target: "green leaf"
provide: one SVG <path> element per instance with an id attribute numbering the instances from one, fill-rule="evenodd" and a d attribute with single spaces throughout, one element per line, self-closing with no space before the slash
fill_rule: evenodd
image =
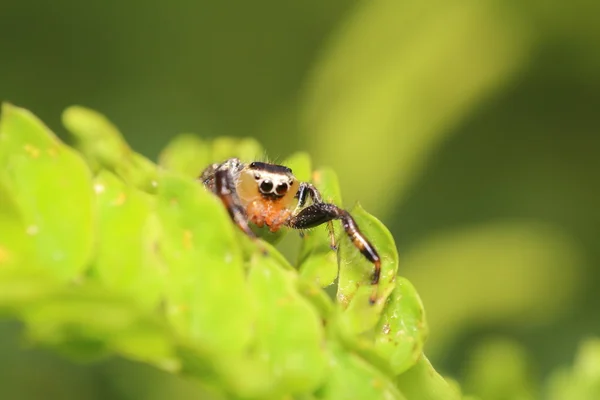
<path id="1" fill-rule="evenodd" d="M 27 264 L 32 246 L 32 241 L 30 237 L 26 232 L 26 225 L 21 216 L 20 212 L 12 194 L 6 189 L 0 179 L 0 225 L 3 229 L 0 229 L 0 271 L 5 271 L 9 268 Z"/>
<path id="2" fill-rule="evenodd" d="M 0 306 L 25 321 L 30 339 L 68 356 L 86 361 L 117 354 L 194 378 L 230 398 L 249 399 L 417 399 L 456 398 L 456 385 L 447 383 L 419 358 L 427 333 L 422 305 L 411 283 L 396 276 L 398 258 L 392 237 L 381 223 L 358 206 L 351 212 L 361 230 L 377 249 L 383 262 L 380 286 L 370 285 L 374 266 L 364 258 L 342 231 L 338 236 L 340 272 L 336 305 L 320 287 L 334 280 L 338 266 L 326 229 L 314 230 L 303 240 L 299 272 L 274 248 L 264 240 L 250 238 L 234 225 L 221 201 L 196 181 L 193 143 L 175 142 L 164 158 L 174 171 L 159 172 L 154 164 L 130 150 L 114 126 L 98 113 L 76 107 L 65 112 L 65 123 L 81 139 L 81 147 L 97 173 L 95 180 L 79 155 L 58 141 L 41 123 L 26 111 L 5 106 L 0 127 Z M 246 161 L 256 160 L 260 147 L 255 141 L 224 138 L 211 142 L 208 157 L 239 157 Z M 326 201 L 341 205 L 340 191 L 334 171 L 323 168 L 311 176 Z M 301 181 L 311 180 L 310 159 L 306 153 L 296 153 L 285 161 Z M 398 382 L 407 395 L 401 394 L 394 380 L 399 373 Z M 376 304 L 369 301 L 376 289 Z M 80 273 L 90 265 L 89 274 Z"/>
<path id="3" fill-rule="evenodd" d="M 63 123 L 70 133 L 75 137 L 79 150 L 83 153 L 91 167 L 95 171 L 104 168 L 117 174 L 124 180 L 147 192 L 154 193 L 156 189 L 158 172 L 155 165 L 146 158 L 137 153 L 133 152 L 116 127 L 103 115 L 95 111 L 79 106 L 71 106 L 62 115 Z"/>
<path id="4" fill-rule="evenodd" d="M 311 158 L 309 154 L 305 152 L 296 152 L 285 159 L 281 164 L 288 167 L 293 170 L 292 171 L 297 180 L 301 182 L 310 182 L 312 175 L 312 163 Z"/>
<path id="5" fill-rule="evenodd" d="M 295 272 L 283 270 L 274 259 L 268 256 L 255 255 L 251 261 L 248 279 L 256 299 L 258 312 L 256 325 L 257 343 L 253 345 L 254 358 L 267 363 L 273 387 L 280 387 L 281 393 L 300 393 L 314 390 L 323 380 L 327 365 L 327 354 L 323 350 L 324 332 L 320 318 L 311 305 L 297 292 Z"/>
<path id="6" fill-rule="evenodd" d="M 220 137 L 212 140 L 211 153 L 211 162 L 222 162 L 230 158 L 235 157 L 239 158 L 243 162 L 251 162 L 263 158 L 263 150 L 261 145 L 253 138 L 247 138 L 241 139 L 226 137 Z"/>
<path id="7" fill-rule="evenodd" d="M 79 149 L 84 155 L 94 170 L 104 167 L 112 171 L 120 164 L 131 157 L 132 151 L 115 125 L 108 120 L 105 116 L 93 110 L 79 106 L 71 106 L 64 111 L 62 117 L 63 124 L 76 140 Z"/>
<path id="8" fill-rule="evenodd" d="M 157 208 L 164 235 L 159 244 L 159 252 L 169 269 L 166 279 L 167 303 L 167 317 L 179 335 L 199 344 L 216 356 L 239 354 L 245 349 L 251 339 L 254 308 L 244 277 L 241 250 L 234 231 L 235 227 L 219 199 L 206 191 L 194 181 L 165 173 L 160 180 Z"/>
<path id="9" fill-rule="evenodd" d="M 94 181 L 94 185 L 99 209 L 99 243 L 97 247 L 93 271 L 101 283 L 109 289 L 128 296 L 143 308 L 150 310 L 156 306 L 162 293 L 164 279 L 166 275 L 166 267 L 160 264 L 156 248 L 160 240 L 160 226 L 154 211 L 154 198 L 132 186 L 128 186 L 111 173 L 105 170 L 100 172 Z"/>
<path id="10" fill-rule="evenodd" d="M 163 368 L 177 369 L 178 361 L 173 358 L 173 343 L 166 330 L 154 317 L 145 315 L 127 298 L 110 292 L 94 284 L 86 284 L 81 286 L 66 288 L 27 308 L 23 314 L 29 338 L 46 346 L 54 348 L 61 353 L 78 360 L 91 360 L 109 355 L 116 351 L 131 358 L 148 362 Z"/>
<path id="11" fill-rule="evenodd" d="M 163 167 L 171 171 L 193 178 L 199 177 L 202 172 L 211 162 L 211 150 L 209 144 L 193 134 L 181 134 L 170 140 L 168 144 L 161 152 L 159 158 L 159 164 Z"/>
<path id="12" fill-rule="evenodd" d="M 383 359 L 388 361 L 394 374 L 400 374 L 414 365 L 421 355 L 428 334 L 428 330 L 423 305 L 413 285 L 405 278 L 397 277 L 395 287 L 383 310 L 383 314 L 375 330 L 375 352 Z"/>
<path id="13" fill-rule="evenodd" d="M 338 258 L 336 253 L 331 247 L 331 240 L 329 230 L 324 226 L 320 226 L 315 228 L 305 231 L 299 256 L 298 264 L 301 276 L 305 278 L 313 281 L 324 287 L 331 285 L 337 276 L 338 272 Z M 335 204 L 342 208 L 341 193 L 335 172 L 329 168 L 324 168 L 314 172 L 312 176 L 312 182 L 321 193 L 323 201 Z M 342 237 L 334 231 L 340 232 L 340 228 L 335 226 L 340 223 L 334 222 L 331 226 L 337 241 L 347 239 L 344 233 Z"/>
<path id="14" fill-rule="evenodd" d="M 438 374 L 434 369 L 427 358 L 423 355 L 415 365 L 397 378 L 397 383 L 399 388 L 409 400 L 461 400 L 461 393 L 453 386 L 446 382 L 443 377 Z"/>
<path id="15" fill-rule="evenodd" d="M 64 145 L 34 116 L 26 110 L 5 104 L 2 109 L 2 119 L 0 123 L 0 183 L 8 196 L 2 202 L 9 206 L 12 201 L 11 219 L 12 230 L 19 229 L 20 221 L 15 226 L 14 205 L 18 204 L 22 223 L 25 227 L 27 235 L 31 237 L 34 254 L 26 258 L 34 265 L 41 265 L 52 270 L 54 274 L 62 279 L 70 279 L 80 275 L 92 255 L 94 214 L 92 209 L 93 197 L 90 172 L 83 160 L 75 151 Z M 15 245 L 24 246 L 22 233 L 17 233 Z"/>
<path id="16" fill-rule="evenodd" d="M 403 400 L 414 399 L 411 397 L 406 397 L 400 392 L 392 381 L 385 375 L 357 355 L 347 351 L 342 347 L 334 343 L 330 344 L 332 370 L 325 384 L 317 393 L 317 398 L 323 400 L 343 400 L 366 399 L 375 400 L 379 399 L 386 400 Z"/>
<path id="17" fill-rule="evenodd" d="M 374 269 L 374 265 L 365 258 L 346 236 L 339 243 L 340 270 L 337 297 L 338 302 L 345 311 L 340 321 L 343 326 L 342 330 L 349 335 L 364 333 L 375 327 L 381 315 L 387 299 L 395 286 L 396 275 L 398 266 L 398 256 L 394 241 L 390 233 L 381 222 L 365 211 L 358 204 L 351 212 L 361 231 L 375 247 L 381 257 L 381 272 L 379 285 L 375 286 L 371 284 Z M 375 292 L 376 296 L 376 304 L 371 304 L 370 299 Z"/>

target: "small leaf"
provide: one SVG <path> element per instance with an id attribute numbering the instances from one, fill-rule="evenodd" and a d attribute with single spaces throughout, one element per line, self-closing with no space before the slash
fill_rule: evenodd
<path id="1" fill-rule="evenodd" d="M 157 254 L 156 247 L 159 241 L 159 228 L 157 219 L 154 213 L 154 198 L 132 186 L 128 186 L 105 169 L 99 173 L 94 182 L 99 210 L 99 240 L 93 270 L 102 284 L 117 293 L 131 296 L 131 299 L 143 308 L 151 310 L 156 306 L 162 291 L 164 278 L 166 271 L 162 270 Z"/>
<path id="2" fill-rule="evenodd" d="M 191 178 L 198 178 L 202 172 L 211 162 L 210 148 L 209 144 L 202 140 L 198 136 L 191 134 L 180 134 L 171 140 L 165 148 L 161 152 L 159 158 L 159 164 L 165 168 Z"/>
<path id="3" fill-rule="evenodd" d="M 249 162 L 257 160 L 263 157 L 263 152 L 262 147 L 254 138 L 248 138 L 240 139 L 228 137 L 220 137 L 212 140 L 211 151 L 211 162 L 219 163 L 224 161 L 233 157 L 237 157 L 243 162 Z"/>
<path id="4" fill-rule="evenodd" d="M 103 115 L 95 111 L 79 106 L 72 106 L 65 110 L 62 117 L 63 123 L 70 133 L 74 135 L 80 150 L 85 156 L 94 171 L 104 168 L 117 174 L 125 181 L 134 185 L 140 189 L 152 193 L 156 192 L 157 178 L 157 172 L 156 165 L 140 154 L 133 152 L 116 127 Z"/>
<path id="5" fill-rule="evenodd" d="M 434 369 L 427 358 L 423 355 L 415 365 L 397 378 L 397 383 L 399 388 L 409 400 L 461 400 L 461 393 L 452 385 L 445 381 L 443 377 L 438 374 Z"/>
<path id="6" fill-rule="evenodd" d="M 95 171 L 102 166 L 110 170 L 114 170 L 117 166 L 130 157 L 132 151 L 115 125 L 110 122 L 105 116 L 93 110 L 79 106 L 71 106 L 64 111 L 62 117 L 63 124 L 76 140 L 79 148 Z"/>
<path id="7" fill-rule="evenodd" d="M 296 290 L 296 277 L 293 271 L 284 271 L 271 257 L 256 254 L 251 261 L 248 279 L 257 301 L 258 317 L 256 324 L 257 342 L 254 346 L 254 357 L 267 363 L 274 385 L 280 387 L 283 393 L 298 393 L 314 390 L 323 379 L 327 364 L 326 354 L 323 349 L 324 333 L 320 318 L 311 306 Z"/>
<path id="8" fill-rule="evenodd" d="M 167 316 L 178 334 L 208 349 L 217 357 L 241 353 L 251 339 L 254 310 L 244 276 L 241 250 L 234 231 L 234 227 L 225 209 L 218 199 L 194 181 L 167 174 L 160 179 L 157 207 L 164 235 L 159 245 L 159 251 L 169 269 L 166 279 L 167 301 Z"/>
<path id="9" fill-rule="evenodd" d="M 397 375 L 405 371 L 416 363 L 421 355 L 428 332 L 423 305 L 415 289 L 407 279 L 397 276 L 396 285 L 383 310 L 383 314 L 375 330 L 375 350 L 378 355 L 389 362 L 392 372 Z"/>
<path id="10" fill-rule="evenodd" d="M 12 195 L 4 186 L 0 178 L 0 271 L 6 270 L 10 267 L 15 267 L 21 265 L 27 265 L 30 261 L 25 261 L 31 258 L 27 255 L 31 254 L 32 244 L 32 240 L 30 236 L 26 234 L 26 225 Z"/>
<path id="11" fill-rule="evenodd" d="M 323 400 L 345 400 L 366 399 L 375 400 L 379 399 L 386 400 L 412 400 L 414 397 L 404 397 L 389 378 L 357 355 L 349 352 L 337 343 L 333 342 L 330 344 L 332 369 L 323 387 L 318 390 L 316 398 Z"/>
<path id="12" fill-rule="evenodd" d="M 339 243 L 340 266 L 337 299 L 339 304 L 346 309 L 340 321 L 344 326 L 343 330 L 349 334 L 353 333 L 358 334 L 371 330 L 379 320 L 387 298 L 394 289 L 398 264 L 398 256 L 394 241 L 390 233 L 381 222 L 357 205 L 351 213 L 363 234 L 375 247 L 381 259 L 381 272 L 379 286 L 371 284 L 374 269 L 374 265 L 365 258 L 346 236 Z M 373 306 L 369 300 L 376 293 L 376 302 Z"/>
<path id="13" fill-rule="evenodd" d="M 305 278 L 313 281 L 324 287 L 331 285 L 337 276 L 338 272 L 338 256 L 331 247 L 331 237 L 326 225 L 322 225 L 306 231 L 305 230 L 299 257 L 298 263 L 301 276 Z M 312 182 L 321 193 L 323 201 L 328 203 L 332 203 L 342 207 L 341 197 L 341 193 L 335 172 L 329 168 L 324 168 L 314 172 Z M 335 234 L 336 226 L 340 223 L 336 221 L 330 225 L 334 230 L 333 234 L 336 241 L 343 240 L 347 240 L 345 233 L 341 238 Z M 338 226 L 337 231 L 341 231 Z"/>
<path id="14" fill-rule="evenodd" d="M 70 279 L 78 275 L 85 267 L 92 253 L 93 231 L 93 220 L 91 178 L 90 172 L 80 155 L 62 143 L 29 111 L 5 104 L 0 125 L 0 181 L 12 199 L 13 204 L 18 204 L 22 222 L 25 226 L 26 232 L 32 239 L 34 251 L 31 255 L 32 265 L 43 265 L 62 279 Z M 12 201 L 7 198 L 3 202 Z"/>
<path id="15" fill-rule="evenodd" d="M 312 165 L 311 158 L 309 154 L 305 152 L 296 152 L 285 159 L 282 163 L 282 165 L 289 167 L 297 180 L 301 182 L 306 182 L 310 181 L 312 174 Z"/>

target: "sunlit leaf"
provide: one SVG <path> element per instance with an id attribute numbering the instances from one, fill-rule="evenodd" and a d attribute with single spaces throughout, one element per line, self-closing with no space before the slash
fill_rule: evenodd
<path id="1" fill-rule="evenodd" d="M 179 334 L 199 343 L 216 354 L 238 354 L 247 346 L 252 335 L 252 325 L 254 310 L 244 278 L 241 249 L 236 240 L 235 229 L 225 209 L 218 199 L 206 191 L 194 181 L 166 174 L 160 180 L 157 208 L 164 235 L 158 246 L 159 252 L 168 268 L 167 281 L 167 317 Z"/>
<path id="2" fill-rule="evenodd" d="M 331 363 L 333 368 L 326 383 L 317 393 L 317 398 L 323 400 L 347 400 L 362 399 L 403 400 L 414 399 L 411 397 L 406 397 L 401 393 L 390 379 L 378 370 L 356 355 L 348 352 L 335 344 L 331 345 L 332 358 Z"/>
<path id="3" fill-rule="evenodd" d="M 181 134 L 172 139 L 168 144 L 161 152 L 159 158 L 160 165 L 171 171 L 177 172 L 189 177 L 194 178 L 199 177 L 203 170 L 211 163 L 210 148 L 209 144 L 201 139 L 197 136 L 192 134 Z"/>
<path id="4" fill-rule="evenodd" d="M 413 400 L 461 400 L 461 393 L 453 386 L 447 383 L 443 377 L 436 372 L 427 358 L 423 355 L 415 365 L 406 372 L 400 375 L 397 379 L 398 386 L 408 399 Z"/>
<path id="5" fill-rule="evenodd" d="M 336 252 L 331 247 L 331 233 L 338 240 L 347 240 L 345 233 L 338 234 L 344 230 L 336 226 L 339 222 L 332 222 L 330 226 L 324 225 L 313 228 L 304 232 L 298 263 L 299 267 L 300 273 L 304 278 L 314 281 L 324 287 L 331 285 L 337 276 L 338 272 L 338 258 Z M 323 201 L 335 204 L 342 207 L 341 194 L 339 186 L 335 172 L 329 168 L 323 168 L 315 171 L 312 175 L 312 182 L 321 193 Z M 328 231 L 332 228 L 332 232 Z"/>
<path id="6" fill-rule="evenodd" d="M 423 305 L 416 291 L 410 282 L 404 278 L 397 276 L 396 285 L 383 310 L 383 314 L 375 330 L 375 352 L 383 359 L 388 360 L 390 367 L 394 374 L 400 374 L 415 364 L 421 355 L 428 334 Z"/>
<path id="7" fill-rule="evenodd" d="M 5 213 L 13 213 L 9 227 L 14 230 L 21 224 L 25 226 L 26 234 L 32 238 L 34 253 L 30 254 L 32 263 L 51 269 L 56 276 L 66 279 L 73 278 L 82 272 L 91 255 L 93 242 L 93 220 L 91 178 L 90 171 L 80 156 L 70 148 L 62 143 L 29 111 L 5 104 L 2 109 L 2 119 L 0 124 L 0 183 L 9 196 L 1 202 L 14 210 Z M 16 203 L 20 212 L 20 222 L 16 221 L 14 215 Z M 16 232 L 15 245 L 28 246 L 16 239 L 23 234 Z"/>
<path id="8" fill-rule="evenodd" d="M 133 151 L 126 142 L 117 128 L 103 115 L 95 111 L 79 106 L 72 106 L 65 110 L 62 117 L 63 123 L 76 140 L 79 149 L 85 156 L 89 164 L 96 171 L 103 167 L 117 174 L 126 181 L 145 191 L 152 193 L 156 192 L 157 178 L 156 166 L 145 157 Z"/>
<path id="9" fill-rule="evenodd" d="M 314 390 L 318 384 L 322 382 L 327 365 L 327 354 L 323 348 L 324 333 L 319 316 L 311 306 L 297 291 L 293 272 L 282 270 L 271 257 L 256 255 L 251 262 L 248 279 L 257 301 L 258 311 L 256 329 L 258 342 L 254 346 L 255 358 L 266 362 L 270 371 L 274 385 L 291 392 L 302 392 Z"/>
<path id="10" fill-rule="evenodd" d="M 159 236 L 160 226 L 154 211 L 154 198 L 132 186 L 128 186 L 108 171 L 101 171 L 94 181 L 94 185 L 99 209 L 99 243 L 97 247 L 93 271 L 101 282 L 108 288 L 116 292 L 131 296 L 131 299 L 141 306 L 153 309 L 157 304 L 162 293 L 164 278 L 167 272 L 158 259 L 157 250 L 160 240 Z"/>
<path id="11" fill-rule="evenodd" d="M 243 162 L 251 162 L 263 158 L 263 151 L 262 147 L 255 139 L 249 138 L 239 139 L 227 137 L 221 137 L 213 140 L 211 146 L 211 162 L 222 162 L 230 158 L 235 157 L 239 158 Z"/>
<path id="12" fill-rule="evenodd" d="M 374 246 L 378 252 L 381 259 L 381 272 L 379 286 L 371 284 L 374 269 L 374 265 L 364 257 L 348 238 L 344 236 L 339 242 L 340 269 L 339 273 L 337 299 L 340 305 L 346 309 L 341 321 L 346 332 L 361 333 L 371 330 L 379 320 L 387 298 L 394 288 L 398 266 L 398 256 L 394 241 L 391 235 L 381 222 L 358 206 L 352 208 L 351 213 L 362 232 Z M 375 294 L 376 304 L 371 304 L 371 300 Z"/>

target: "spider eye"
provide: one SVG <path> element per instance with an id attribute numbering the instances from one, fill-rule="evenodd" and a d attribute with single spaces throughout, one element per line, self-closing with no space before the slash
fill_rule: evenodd
<path id="1" fill-rule="evenodd" d="M 257 181 L 258 180 L 261 178 L 261 175 L 257 173 L 255 175 L 254 173 L 254 177 Z"/>
<path id="2" fill-rule="evenodd" d="M 287 191 L 289 187 L 288 186 L 286 183 L 282 183 L 277 186 L 275 191 L 277 195 L 284 195 Z"/>
<path id="3" fill-rule="evenodd" d="M 263 193 L 269 193 L 272 191 L 273 187 L 273 183 L 269 180 L 265 180 L 260 183 L 260 191 Z"/>
<path id="4" fill-rule="evenodd" d="M 252 168 L 256 168 L 257 165 L 256 162 L 251 162 L 253 163 L 250 163 L 249 167 Z"/>

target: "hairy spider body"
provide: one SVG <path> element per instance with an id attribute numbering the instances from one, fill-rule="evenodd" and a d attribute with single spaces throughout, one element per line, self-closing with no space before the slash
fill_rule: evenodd
<path id="1" fill-rule="evenodd" d="M 317 189 L 309 183 L 297 181 L 289 167 L 261 162 L 243 163 L 238 158 L 232 158 L 219 164 L 212 164 L 205 169 L 199 178 L 205 186 L 219 197 L 227 209 L 233 221 L 249 236 L 254 238 L 255 234 L 248 225 L 249 221 L 260 227 L 266 226 L 274 233 L 284 226 L 296 229 L 307 229 L 339 219 L 346 233 L 354 245 L 374 266 L 372 284 L 378 285 L 381 267 L 381 260 L 375 248 L 363 234 L 350 214 L 337 206 L 323 201 Z M 307 206 L 306 202 L 310 197 L 312 204 Z M 374 296 L 371 301 L 375 301 Z"/>

